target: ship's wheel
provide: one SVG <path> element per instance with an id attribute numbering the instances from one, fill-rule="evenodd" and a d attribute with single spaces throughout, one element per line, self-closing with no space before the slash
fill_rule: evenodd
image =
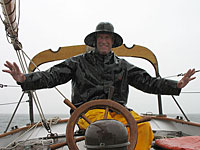
<path id="1" fill-rule="evenodd" d="M 66 138 L 67 144 L 70 150 L 78 150 L 78 145 L 77 147 L 76 142 L 81 140 L 85 138 L 83 137 L 75 138 L 74 135 L 74 129 L 80 117 L 84 118 L 90 125 L 91 121 L 87 118 L 86 118 L 84 114 L 89 110 L 91 109 L 102 108 L 100 109 L 104 108 L 105 110 L 104 118 L 102 119 L 107 119 L 107 117 L 109 110 L 115 111 L 123 115 L 127 122 L 127 124 L 126 126 L 130 128 L 130 145 L 128 146 L 128 150 L 132 150 L 135 148 L 137 141 L 138 131 L 137 127 L 137 123 L 131 114 L 125 107 L 118 103 L 114 101 L 106 99 L 101 99 L 97 100 L 93 100 L 86 103 L 85 103 L 76 109 L 75 110 L 71 116 L 67 124 L 66 133 Z"/>

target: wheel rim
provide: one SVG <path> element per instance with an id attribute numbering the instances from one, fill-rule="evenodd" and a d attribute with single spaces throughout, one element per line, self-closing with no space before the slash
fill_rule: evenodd
<path id="1" fill-rule="evenodd" d="M 105 111 L 104 118 L 106 118 L 109 111 L 109 109 L 111 109 L 121 113 L 123 115 L 127 122 L 129 126 L 130 130 L 130 145 L 128 146 L 128 150 L 132 150 L 135 148 L 137 141 L 138 132 L 137 128 L 137 124 L 135 120 L 131 114 L 125 107 L 118 103 L 112 100 L 104 99 L 101 99 L 97 100 L 93 100 L 86 103 L 85 103 L 76 109 L 72 114 L 67 124 L 66 133 L 66 139 L 70 150 L 78 150 L 78 148 L 76 144 L 76 141 L 74 137 L 74 130 L 75 126 L 79 119 L 81 115 L 81 114 L 85 113 L 89 110 L 95 108 L 105 108 Z"/>

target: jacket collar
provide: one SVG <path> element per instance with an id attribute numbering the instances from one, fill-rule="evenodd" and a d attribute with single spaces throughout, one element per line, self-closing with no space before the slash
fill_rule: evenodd
<path id="1" fill-rule="evenodd" d="M 108 62 L 112 61 L 112 59 L 114 55 L 114 52 L 113 54 L 112 49 L 108 54 L 104 55 L 99 54 L 98 50 L 96 48 L 94 54 L 95 54 L 95 58 L 100 61 L 106 63 L 110 63 Z"/>

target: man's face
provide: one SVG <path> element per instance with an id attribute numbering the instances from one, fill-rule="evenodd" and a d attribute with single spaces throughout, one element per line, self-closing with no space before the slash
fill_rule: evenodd
<path id="1" fill-rule="evenodd" d="M 97 46 L 98 52 L 103 55 L 104 55 L 108 54 L 111 50 L 113 43 L 113 41 L 112 34 L 104 33 L 101 33 L 97 34 Z"/>

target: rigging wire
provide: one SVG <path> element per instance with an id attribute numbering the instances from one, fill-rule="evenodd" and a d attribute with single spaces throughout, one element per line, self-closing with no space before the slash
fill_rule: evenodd
<path id="1" fill-rule="evenodd" d="M 1 15 L 0 13 L 0 18 L 3 24 L 4 24 L 3 17 L 2 19 Z"/>
<path id="2" fill-rule="evenodd" d="M 38 71 L 41 71 L 37 65 L 31 60 L 33 59 L 29 59 L 31 58 L 22 50 L 21 50 L 23 54 L 27 57 L 30 62 L 31 63 L 35 66 Z M 65 95 L 56 87 L 54 87 L 57 92 L 65 99 L 67 99 Z"/>
<path id="3" fill-rule="evenodd" d="M 37 95 L 36 91 L 32 92 L 31 93 L 32 96 L 38 111 L 40 116 L 42 120 L 43 125 L 50 134 L 54 134 L 51 132 L 51 127 L 49 125 L 46 121 L 45 116 L 42 109 L 41 105 L 39 101 L 39 99 Z M 36 69 L 40 71 L 40 70 L 37 66 L 28 56 L 24 51 L 25 50 L 21 49 L 21 54 L 22 52 L 21 56 L 22 55 L 25 62 L 25 64 L 28 71 L 28 65 L 26 64 L 25 57 L 26 56 L 31 63 L 36 67 Z M 58 90 L 55 86 L 54 88 L 66 99 L 67 98 L 63 95 L 65 94 L 62 94 L 60 90 Z"/>
<path id="4" fill-rule="evenodd" d="M 46 120 L 44 116 L 44 114 L 40 103 L 39 100 L 38 96 L 36 92 L 35 91 L 33 95 L 33 92 L 32 95 L 34 98 L 36 106 L 39 112 L 40 116 L 42 120 Z M 35 95 L 35 96 L 34 97 L 34 95 Z"/>
<path id="5" fill-rule="evenodd" d="M 8 105 L 17 104 L 19 102 L 13 102 L 9 103 L 0 103 L 0 105 Z M 22 101 L 19 103 L 24 103 L 29 101 Z"/>
<path id="6" fill-rule="evenodd" d="M 10 85 L 0 84 L 0 88 L 9 87 L 19 87 L 21 86 L 15 85 Z"/>
<path id="7" fill-rule="evenodd" d="M 180 73 L 180 74 L 169 76 L 163 78 L 169 78 L 176 77 L 183 76 L 187 73 Z M 200 72 L 200 70 L 196 70 L 195 73 Z"/>
<path id="8" fill-rule="evenodd" d="M 18 109 L 23 97 L 25 93 L 26 92 L 23 92 L 17 105 L 13 113 L 7 126 L 5 131 L 3 132 L 6 133 L 15 115 L 17 110 Z"/>
<path id="9" fill-rule="evenodd" d="M 200 92 L 194 91 L 188 91 L 184 92 L 180 92 L 186 94 L 191 94 L 200 93 Z"/>

